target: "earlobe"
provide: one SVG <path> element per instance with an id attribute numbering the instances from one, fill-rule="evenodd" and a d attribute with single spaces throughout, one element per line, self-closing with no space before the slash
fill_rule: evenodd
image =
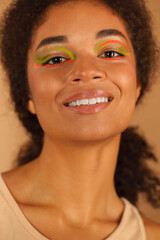
<path id="1" fill-rule="evenodd" d="M 137 101 L 141 93 L 141 85 L 139 83 L 137 86 Z"/>
<path id="2" fill-rule="evenodd" d="M 32 99 L 31 98 L 28 102 L 28 109 L 32 114 L 36 114 L 36 111 L 35 106 Z"/>

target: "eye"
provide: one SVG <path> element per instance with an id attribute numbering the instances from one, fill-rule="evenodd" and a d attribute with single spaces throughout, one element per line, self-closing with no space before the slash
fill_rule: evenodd
<path id="1" fill-rule="evenodd" d="M 115 51 L 106 51 L 102 54 L 98 56 L 100 57 L 105 58 L 112 58 L 123 57 L 124 55 Z"/>
<path id="2" fill-rule="evenodd" d="M 69 60 L 65 58 L 60 56 L 55 56 L 57 57 L 54 57 L 50 59 L 43 63 L 43 66 L 48 65 L 57 65 L 68 61 Z"/>

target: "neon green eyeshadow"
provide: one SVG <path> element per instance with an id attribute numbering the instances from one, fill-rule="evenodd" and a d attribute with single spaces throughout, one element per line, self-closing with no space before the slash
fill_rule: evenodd
<path id="1" fill-rule="evenodd" d="M 75 56 L 74 55 L 69 49 L 59 46 L 51 48 L 50 48 L 46 50 L 44 50 L 36 55 L 35 60 L 37 64 L 43 64 L 51 59 L 52 55 L 52 51 L 57 50 L 57 51 L 61 51 L 69 56 L 71 59 L 72 60 L 74 61 L 75 60 Z M 60 55 L 59 52 L 58 55 Z"/>
<path id="2" fill-rule="evenodd" d="M 110 46 L 114 46 L 113 51 L 116 51 L 120 53 L 121 54 L 126 55 L 126 56 L 131 54 L 131 52 L 129 48 L 123 43 L 121 41 L 115 40 L 104 40 L 102 41 L 95 46 L 94 51 L 96 54 L 100 52 L 100 51 L 106 47 L 112 45 Z M 112 48 L 111 49 L 112 51 Z"/>

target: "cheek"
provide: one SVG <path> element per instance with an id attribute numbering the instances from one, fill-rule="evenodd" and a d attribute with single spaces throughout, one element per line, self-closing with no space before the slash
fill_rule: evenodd
<path id="1" fill-rule="evenodd" d="M 120 129 L 121 127 L 122 131 L 127 128 L 130 123 L 134 112 L 137 99 L 137 84 L 136 67 L 134 63 L 135 62 L 129 61 L 124 63 L 113 64 L 112 69 L 110 72 L 109 78 L 117 88 L 119 93 L 116 97 L 114 104 L 114 109 L 113 113 L 116 124 L 115 125 Z"/>
<path id="2" fill-rule="evenodd" d="M 53 70 L 51 69 L 36 69 L 38 70 L 34 70 L 28 71 L 28 74 L 29 84 L 32 96 L 36 106 L 37 108 L 39 105 L 40 104 L 49 106 L 54 101 L 57 99 L 59 91 L 62 90 L 64 81 L 62 76 L 66 76 L 63 74 L 58 72 L 58 71 L 53 73 Z"/>
<path id="3" fill-rule="evenodd" d="M 113 82 L 118 88 L 120 92 L 120 97 L 123 98 L 128 98 L 128 100 L 132 100 L 136 101 L 137 80 L 136 71 L 136 67 L 134 62 L 132 61 L 128 61 L 128 62 L 116 64 L 112 66 L 112 70 L 109 77 L 111 78 Z"/>
<path id="4" fill-rule="evenodd" d="M 36 110 L 36 114 L 40 124 L 44 132 L 50 132 L 50 129 L 54 128 L 52 127 L 53 122 L 55 126 L 57 126 L 59 122 L 59 111 L 58 104 L 59 95 L 62 89 L 62 83 L 57 75 L 50 71 L 36 71 L 30 70 L 32 71 L 28 71 L 28 76 L 30 89 L 32 97 Z"/>

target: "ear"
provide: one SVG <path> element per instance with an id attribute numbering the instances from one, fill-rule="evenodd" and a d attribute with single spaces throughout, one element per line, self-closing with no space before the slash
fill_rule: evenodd
<path id="1" fill-rule="evenodd" d="M 141 92 L 141 86 L 138 82 L 137 87 L 137 101 L 139 97 Z"/>
<path id="2" fill-rule="evenodd" d="M 36 111 L 34 103 L 32 99 L 31 98 L 28 102 L 28 107 L 27 107 L 29 111 L 33 114 L 36 114 Z"/>

